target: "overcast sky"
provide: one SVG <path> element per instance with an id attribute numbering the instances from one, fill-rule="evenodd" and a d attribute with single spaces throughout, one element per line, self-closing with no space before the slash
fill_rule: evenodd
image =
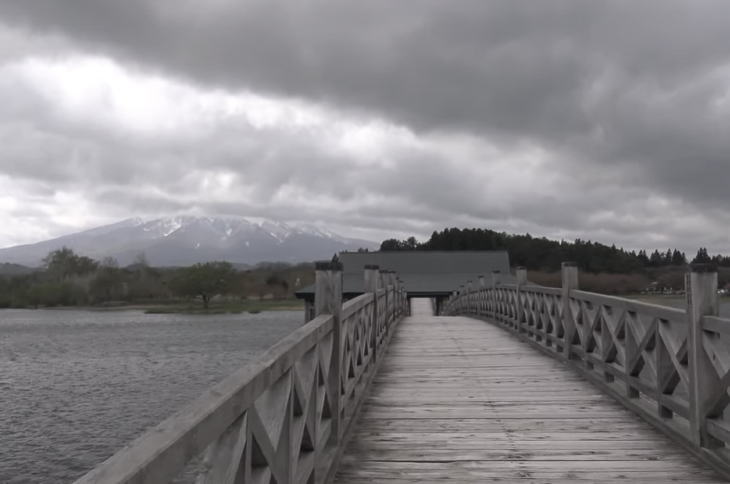
<path id="1" fill-rule="evenodd" d="M 415 234 L 420 238 L 448 226 L 472 226 L 558 238 L 584 238 L 635 248 L 679 247 L 694 252 L 699 245 L 730 254 L 730 3 L 726 1 L 593 1 L 381 0 L 355 1 L 285 0 L 2 0 L 0 12 L 0 247 L 27 243 L 134 216 L 190 213 L 249 216 L 319 224 L 343 234 L 374 239 Z"/>

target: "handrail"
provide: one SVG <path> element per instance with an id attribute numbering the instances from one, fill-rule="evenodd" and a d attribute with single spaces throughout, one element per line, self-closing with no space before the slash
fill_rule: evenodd
<path id="1" fill-rule="evenodd" d="M 730 340 L 730 319 L 701 313 L 706 310 L 717 310 L 715 286 L 695 283 L 695 272 L 687 289 L 693 296 L 687 299 L 695 306 L 694 311 L 661 306 L 639 301 L 578 290 L 573 284 L 577 284 L 577 269 L 571 265 L 575 278 L 563 276 L 564 281 L 575 281 L 562 288 L 549 288 L 521 283 L 507 285 L 494 282 L 491 287 L 467 288 L 452 294 L 444 307 L 444 314 L 464 314 L 494 321 L 535 345 L 544 352 L 569 363 L 621 403 L 670 436 L 725 475 L 730 476 Z"/>
<path id="2" fill-rule="evenodd" d="M 715 333 L 719 335 L 730 336 L 730 318 L 724 318 L 712 316 L 705 316 L 703 319 L 703 330 L 708 332 Z"/>
<path id="3" fill-rule="evenodd" d="M 353 299 L 347 301 L 343 303 L 342 308 L 342 318 L 345 319 L 351 317 L 355 313 L 363 308 L 369 304 L 372 304 L 373 297 L 373 293 L 365 293 Z"/>
<path id="4" fill-rule="evenodd" d="M 728 394 L 730 375 L 730 318 L 723 318 L 715 316 L 704 316 L 701 321 L 703 353 L 706 357 L 706 370 L 704 376 L 708 379 L 704 382 L 715 388 L 710 388 L 711 395 L 707 399 L 704 408 L 706 430 L 711 444 L 717 447 L 721 446 L 726 447 L 730 441 L 730 419 L 726 411 L 730 398 Z"/>
<path id="5" fill-rule="evenodd" d="M 642 301 L 597 293 L 577 290 L 571 290 L 571 297 L 582 300 L 589 303 L 615 308 L 619 308 L 636 313 L 651 314 L 657 317 L 665 319 L 685 318 L 686 314 L 684 310 L 676 308 L 654 304 Z"/>
<path id="6" fill-rule="evenodd" d="M 192 403 L 134 441 L 76 482 L 80 484 L 104 482 L 166 482 L 175 477 L 189 459 L 201 453 L 212 442 L 238 420 L 273 383 L 277 381 L 309 350 L 327 337 L 331 337 L 333 319 L 331 315 L 324 315 L 314 319 L 275 344 L 253 362 L 248 364 L 207 391 Z"/>
<path id="7" fill-rule="evenodd" d="M 125 447 L 77 481 L 76 484 L 106 483 L 113 484 L 156 484 L 168 482 L 178 476 L 195 457 L 204 455 L 198 470 L 198 482 L 216 484 L 240 482 L 321 483 L 331 476 L 335 468 L 345 432 L 354 420 L 368 384 L 375 371 L 375 355 L 387 346 L 394 326 L 406 312 L 407 300 L 403 286 L 391 284 L 387 288 L 365 293 L 341 305 L 340 315 L 322 314 L 296 330 L 274 345 L 253 361 L 205 392 L 202 396 Z"/>

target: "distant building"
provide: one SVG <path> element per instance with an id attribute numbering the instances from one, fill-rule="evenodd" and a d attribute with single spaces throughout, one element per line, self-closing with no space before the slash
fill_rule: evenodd
<path id="1" fill-rule="evenodd" d="M 469 280 L 477 284 L 480 275 L 486 277 L 487 283 L 491 284 L 491 273 L 499 271 L 501 282 L 514 283 L 516 278 L 510 273 L 509 257 L 507 251 L 394 251 L 392 252 L 343 252 L 338 255 L 343 265 L 343 299 L 350 299 L 364 293 L 364 269 L 366 265 L 377 265 L 383 270 L 395 271 L 405 287 L 409 297 L 427 297 L 435 299 L 437 307 L 454 291 Z M 306 321 L 313 317 L 314 285 L 303 288 L 295 293 L 298 298 L 306 300 Z"/>

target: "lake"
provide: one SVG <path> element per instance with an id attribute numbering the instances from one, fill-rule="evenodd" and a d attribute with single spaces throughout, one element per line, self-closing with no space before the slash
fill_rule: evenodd
<path id="1" fill-rule="evenodd" d="M 141 434 L 190 402 L 215 383 L 253 359 L 264 350 L 302 324 L 303 314 L 299 310 L 236 315 L 147 315 L 140 311 L 0 310 L 0 484 L 64 483 L 73 481 Z M 683 299 L 661 297 L 648 302 L 682 307 Z M 730 317 L 730 301 L 724 298 L 721 312 Z"/>
<path id="2" fill-rule="evenodd" d="M 254 358 L 264 350 L 302 324 L 302 311 L 275 311 L 256 314 L 226 315 L 147 315 L 140 311 L 22 310 L 0 310 L 0 482 L 4 484 L 61 483 L 73 481 L 141 434 L 190 402 L 211 386 Z"/>

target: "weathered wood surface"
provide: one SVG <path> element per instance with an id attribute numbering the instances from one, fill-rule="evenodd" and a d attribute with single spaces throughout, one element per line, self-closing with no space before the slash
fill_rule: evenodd
<path id="1" fill-rule="evenodd" d="M 198 471 L 198 483 L 222 484 L 245 483 L 310 484 L 326 482 L 335 470 L 342 447 L 343 437 L 351 426 L 376 369 L 373 355 L 388 344 L 395 325 L 407 310 L 405 292 L 392 273 L 387 273 L 392 281 L 342 304 L 342 271 L 336 262 L 317 263 L 315 307 L 316 317 L 274 345 L 257 359 L 204 393 L 201 397 L 137 439 L 78 480 L 76 484 L 162 484 L 178 477 L 190 460 L 204 453 Z"/>
<path id="2" fill-rule="evenodd" d="M 373 383 L 341 461 L 335 483 L 394 482 L 539 482 L 557 484 L 564 482 L 726 482 L 662 434 L 604 394 L 564 363 L 541 353 L 498 326 L 466 317 L 437 317 L 430 315 L 430 307 L 414 302 L 413 315 L 400 323 Z"/>
<path id="3" fill-rule="evenodd" d="M 577 267 L 572 263 L 563 263 L 561 289 L 529 285 L 497 283 L 474 292 L 459 290 L 442 306 L 443 314 L 469 316 L 488 320 L 517 335 L 538 350 L 564 361 L 608 395 L 681 444 L 687 450 L 730 480 L 730 320 L 718 317 L 717 273 L 710 265 L 693 265 L 686 278 L 687 311 L 618 297 L 609 296 L 578 290 Z"/>

